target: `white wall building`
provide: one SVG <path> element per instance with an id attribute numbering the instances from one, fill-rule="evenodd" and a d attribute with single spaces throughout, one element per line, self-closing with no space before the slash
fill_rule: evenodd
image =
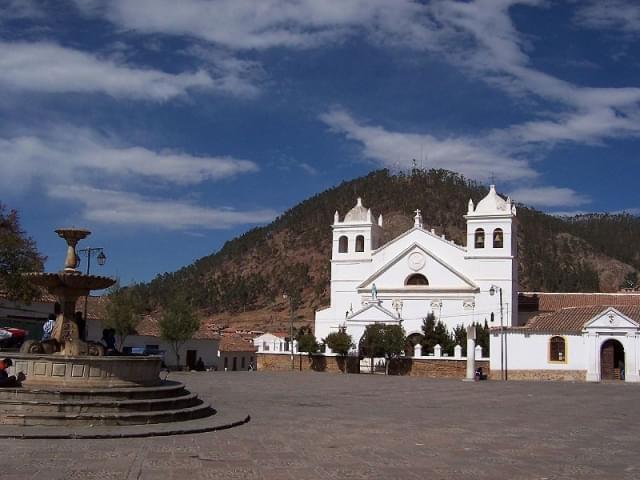
<path id="1" fill-rule="evenodd" d="M 508 328 L 503 333 L 498 330 L 492 332 L 490 348 L 491 352 L 490 369 L 500 379 L 500 372 L 506 371 L 507 379 L 575 380 L 581 381 L 622 380 L 630 382 L 640 382 L 640 306 L 615 306 L 597 306 L 564 308 L 554 312 L 540 314 L 532 319 L 523 327 Z"/>
<path id="2" fill-rule="evenodd" d="M 367 325 L 377 322 L 388 324 L 402 324 L 407 334 L 420 333 L 423 319 L 431 312 L 451 329 L 458 325 L 489 321 L 489 326 L 500 326 L 500 292 L 503 300 L 503 321 L 506 326 L 516 325 L 517 319 L 517 291 L 516 210 L 509 199 L 505 200 L 496 193 L 495 187 L 491 186 L 489 194 L 475 206 L 470 199 L 466 217 L 467 223 L 467 246 L 461 246 L 424 228 L 421 212 L 417 209 L 413 228 L 382 246 L 383 228 L 382 215 L 374 220 L 371 210 L 365 207 L 360 198 L 341 222 L 339 212 L 334 214 L 331 267 L 331 306 L 315 313 L 315 335 L 320 340 L 343 326 L 358 343 Z M 495 294 L 491 295 L 491 286 Z"/>
<path id="3" fill-rule="evenodd" d="M 265 333 L 258 336 L 253 339 L 253 345 L 256 347 L 258 352 L 265 353 L 276 353 L 289 352 L 290 343 L 287 339 L 289 335 L 282 333 Z"/>

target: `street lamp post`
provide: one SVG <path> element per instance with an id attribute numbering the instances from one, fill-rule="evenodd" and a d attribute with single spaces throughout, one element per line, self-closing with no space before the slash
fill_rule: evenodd
<path id="1" fill-rule="evenodd" d="M 501 287 L 495 285 L 491 285 L 489 292 L 491 296 L 495 295 L 496 291 L 500 292 L 499 293 L 500 309 L 500 323 L 501 345 L 501 379 L 505 381 L 507 380 L 507 372 L 505 366 L 505 360 L 506 348 L 505 335 L 503 313 L 503 292 Z"/>
<path id="2" fill-rule="evenodd" d="M 79 254 L 86 255 L 87 259 L 86 275 L 88 276 L 90 274 L 91 262 L 92 255 L 96 255 L 96 259 L 99 266 L 103 266 L 106 261 L 106 256 L 102 247 L 98 247 L 94 248 L 88 247 L 90 248 L 79 249 L 78 252 Z M 89 295 L 85 296 L 84 309 L 83 316 L 86 323 L 87 320 L 87 314 L 88 296 Z"/>
<path id="3" fill-rule="evenodd" d="M 295 369 L 294 355 L 293 348 L 293 308 L 292 299 L 288 294 L 283 294 L 283 299 L 287 300 L 288 298 L 289 304 L 289 313 L 290 317 L 289 321 L 290 325 L 290 337 L 289 346 L 290 352 L 291 366 L 292 370 Z"/>

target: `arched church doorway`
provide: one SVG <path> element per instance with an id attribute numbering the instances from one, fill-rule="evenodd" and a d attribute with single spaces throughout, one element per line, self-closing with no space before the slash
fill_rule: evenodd
<path id="1" fill-rule="evenodd" d="M 618 341 L 610 338 L 601 345 L 600 360 L 601 380 L 624 380 L 625 357 L 623 345 Z"/>

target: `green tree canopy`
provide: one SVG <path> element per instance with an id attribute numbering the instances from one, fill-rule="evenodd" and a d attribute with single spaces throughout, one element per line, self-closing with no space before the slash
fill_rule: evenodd
<path id="1" fill-rule="evenodd" d="M 311 353 L 316 353 L 319 349 L 319 345 L 314 335 L 310 333 L 306 333 L 299 336 L 298 339 L 298 351 L 302 352 Z"/>
<path id="2" fill-rule="evenodd" d="M 372 372 L 373 370 L 373 359 L 376 357 L 385 357 L 385 371 L 388 373 L 389 360 L 400 355 L 404 352 L 406 337 L 404 330 L 400 325 L 387 325 L 379 323 L 374 323 L 367 326 L 359 344 L 361 352 L 364 356 L 371 358 Z"/>
<path id="3" fill-rule="evenodd" d="M 365 331 L 359 342 L 359 346 L 361 354 L 372 359 L 376 357 L 383 357 L 385 353 L 384 350 L 384 324 L 378 323 L 366 325 Z"/>
<path id="4" fill-rule="evenodd" d="M 325 339 L 325 344 L 334 352 L 344 357 L 344 373 L 348 373 L 347 356 L 350 350 L 353 346 L 353 340 L 351 336 L 347 334 L 345 329 L 341 328 L 338 332 L 331 332 Z"/>
<path id="5" fill-rule="evenodd" d="M 29 303 L 39 295 L 39 290 L 28 282 L 22 274 L 29 272 L 41 272 L 46 258 L 38 252 L 35 241 L 24 232 L 20 225 L 19 216 L 16 210 L 9 210 L 0 202 L 0 291 L 7 295 L 8 299 Z"/>
<path id="6" fill-rule="evenodd" d="M 162 338 L 169 342 L 176 357 L 178 368 L 181 365 L 179 352 L 181 347 L 195 334 L 199 327 L 199 321 L 192 309 L 186 301 L 180 300 L 176 300 L 165 309 L 159 322 L 160 334 Z"/>
<path id="7" fill-rule="evenodd" d="M 142 300 L 138 298 L 137 291 L 127 288 L 122 288 L 117 284 L 108 291 L 108 302 L 105 309 L 104 327 L 113 328 L 116 334 L 119 338 L 119 349 L 121 350 L 128 336 L 136 333 L 136 328 L 140 321 L 144 308 Z"/>
<path id="8" fill-rule="evenodd" d="M 333 332 L 328 335 L 325 340 L 326 345 L 334 352 L 340 355 L 345 356 L 348 354 L 353 345 L 353 338 L 343 329 L 341 329 L 337 332 Z"/>

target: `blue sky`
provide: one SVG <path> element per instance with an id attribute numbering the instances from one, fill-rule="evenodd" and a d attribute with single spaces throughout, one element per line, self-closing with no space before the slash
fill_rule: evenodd
<path id="1" fill-rule="evenodd" d="M 638 189 L 640 125 L 640 3 L 620 0 L 566 1 L 536 0 L 415 1 L 409 0 L 180 0 L 58 0 L 54 1 L 0 0 L 0 201 L 20 211 L 24 226 L 49 258 L 47 269 L 59 269 L 65 248 L 52 229 L 66 225 L 86 226 L 94 232 L 84 245 L 105 247 L 108 261 L 101 273 L 119 276 L 123 283 L 146 280 L 215 251 L 226 241 L 253 226 L 263 224 L 310 195 L 377 168 L 408 169 L 414 157 L 421 166 L 447 168 L 484 182 L 494 177 L 500 191 L 545 211 L 560 213 L 603 211 L 640 213 Z"/>

